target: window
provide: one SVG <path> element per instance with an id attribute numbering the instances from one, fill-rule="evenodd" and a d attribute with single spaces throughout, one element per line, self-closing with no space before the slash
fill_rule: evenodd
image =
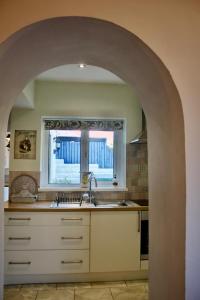
<path id="1" fill-rule="evenodd" d="M 113 162 L 114 154 L 113 148 L 114 146 L 114 131 L 91 131 L 93 130 L 89 131 L 89 153 L 88 151 L 89 159 L 88 158 L 89 166 L 89 171 L 93 172 L 97 180 L 98 181 L 107 182 L 111 182 L 113 178 L 114 174 Z"/>
<path id="2" fill-rule="evenodd" d="M 44 125 L 42 167 L 41 186 L 62 186 L 66 187 L 81 186 L 81 174 L 88 171 L 93 172 L 98 182 L 98 186 L 107 187 L 112 186 L 112 181 L 115 174 L 120 186 L 125 186 L 125 159 L 124 120 L 110 120 L 105 119 L 101 120 L 81 119 L 54 119 L 44 119 Z"/>
<path id="3" fill-rule="evenodd" d="M 49 130 L 49 148 L 48 155 L 49 165 L 48 184 L 64 184 L 69 185 L 76 184 L 80 184 L 80 170 L 81 172 L 80 163 L 81 136 L 81 130 Z"/>

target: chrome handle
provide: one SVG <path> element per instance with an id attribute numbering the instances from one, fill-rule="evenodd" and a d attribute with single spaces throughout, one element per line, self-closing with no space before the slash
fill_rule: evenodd
<path id="1" fill-rule="evenodd" d="M 84 219 L 82 218 L 61 218 L 61 221 L 81 221 Z"/>
<path id="2" fill-rule="evenodd" d="M 12 240 L 31 240 L 31 237 L 10 237 L 7 239 Z"/>
<path id="3" fill-rule="evenodd" d="M 81 260 L 73 260 L 71 261 L 61 261 L 61 264 L 79 264 L 84 262 Z"/>
<path id="4" fill-rule="evenodd" d="M 10 265 L 29 265 L 32 263 L 30 261 L 24 262 L 13 262 L 11 261 L 7 263 Z"/>
<path id="5" fill-rule="evenodd" d="M 29 218 L 17 218 L 9 217 L 10 222 L 11 221 L 15 220 L 24 221 L 29 221 L 32 219 L 28 217 Z"/>
<path id="6" fill-rule="evenodd" d="M 79 240 L 83 239 L 83 236 L 79 236 L 81 237 L 61 237 L 62 240 Z"/>
<path id="7" fill-rule="evenodd" d="M 141 213 L 142 212 L 138 211 L 138 232 L 142 231 L 141 230 Z"/>

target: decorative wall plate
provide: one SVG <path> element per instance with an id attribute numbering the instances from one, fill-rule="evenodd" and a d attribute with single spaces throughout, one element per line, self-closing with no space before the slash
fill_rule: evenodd
<path id="1" fill-rule="evenodd" d="M 36 180 L 32 176 L 24 174 L 18 176 L 12 181 L 10 189 L 10 196 L 11 202 L 33 202 L 37 199 L 38 193 L 38 186 Z"/>

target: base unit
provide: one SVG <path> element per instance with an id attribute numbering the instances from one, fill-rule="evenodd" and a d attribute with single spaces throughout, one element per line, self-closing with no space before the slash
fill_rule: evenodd
<path id="1" fill-rule="evenodd" d="M 119 211 L 107 211 L 103 212 L 91 212 L 91 230 L 90 253 L 90 272 L 109 272 L 132 271 L 140 271 L 140 217 L 138 212 L 130 211 L 125 212 Z"/>
<path id="2" fill-rule="evenodd" d="M 87 250 L 46 250 L 42 251 L 5 251 L 5 275 L 31 274 L 59 274 L 66 273 L 85 273 L 89 272 L 89 251 Z"/>
<path id="3" fill-rule="evenodd" d="M 108 281 L 142 279 L 147 278 L 147 267 L 140 263 L 140 214 L 135 211 L 96 211 L 94 212 L 63 212 L 59 213 L 11 212 L 5 214 L 5 284 L 12 284 L 35 283 L 58 282 L 77 282 Z"/>

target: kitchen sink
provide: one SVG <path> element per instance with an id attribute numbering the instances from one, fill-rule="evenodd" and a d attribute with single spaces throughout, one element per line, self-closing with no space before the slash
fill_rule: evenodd
<path id="1" fill-rule="evenodd" d="M 95 199 L 94 204 L 98 209 L 98 207 L 100 208 L 109 207 L 113 208 L 118 207 L 130 207 L 137 206 L 139 205 L 133 202 L 134 201 L 124 200 L 116 201 L 116 200 L 111 201 L 107 200 L 109 201 L 103 200 L 96 200 Z"/>
<path id="2" fill-rule="evenodd" d="M 81 208 L 79 207 L 86 208 L 90 208 L 94 207 L 99 208 L 111 208 L 130 207 L 136 207 L 141 206 L 140 204 L 130 200 L 106 200 L 102 199 L 98 200 L 96 199 L 92 201 L 94 202 L 93 203 L 89 203 L 83 202 L 80 206 L 80 202 L 60 202 L 57 206 L 57 202 L 55 201 L 52 202 L 50 207 L 53 208 Z"/>

